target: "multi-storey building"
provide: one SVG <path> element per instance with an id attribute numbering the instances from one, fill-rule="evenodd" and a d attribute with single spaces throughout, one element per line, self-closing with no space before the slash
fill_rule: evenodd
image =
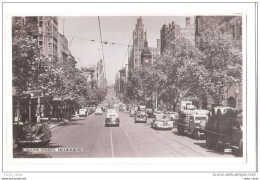
<path id="1" fill-rule="evenodd" d="M 133 33 L 133 44 L 130 54 L 128 62 L 128 70 L 134 70 L 139 68 L 142 64 L 141 54 L 145 48 L 147 50 L 144 50 L 152 54 L 151 60 L 151 64 L 153 61 L 155 56 L 159 56 L 160 54 L 160 48 L 161 44 L 159 38 L 157 41 L 157 47 L 148 47 L 147 34 L 147 33 L 148 32 L 144 31 L 144 27 L 143 20 L 140 16 L 137 20 L 137 25 L 136 23 L 135 29 Z"/>
<path id="2" fill-rule="evenodd" d="M 129 64 L 129 69 L 133 70 L 138 69 L 138 68 L 141 64 L 141 53 L 144 48 L 145 41 L 147 41 L 146 36 L 146 32 L 144 31 L 144 27 L 143 20 L 140 16 L 137 20 L 137 25 L 136 23 L 135 29 L 133 33 L 133 45 L 132 47 L 130 56 L 128 64 Z"/>
<path id="3" fill-rule="evenodd" d="M 125 94 L 126 90 L 126 86 L 125 88 L 126 84 L 126 68 L 124 67 L 120 70 L 119 71 L 120 75 L 119 73 L 119 92 Z"/>
<path id="4" fill-rule="evenodd" d="M 51 58 L 53 59 L 55 65 L 55 61 L 57 61 L 58 57 L 58 41 L 59 37 L 58 28 L 58 21 L 57 17 L 45 16 L 39 16 L 38 19 L 38 43 L 40 48 L 41 46 L 41 53 L 46 57 Z"/>
<path id="5" fill-rule="evenodd" d="M 242 41 L 242 16 L 197 16 L 195 17 L 196 31 L 196 36 L 200 35 L 200 33 L 204 31 L 209 25 L 213 24 L 217 24 L 223 31 L 228 33 L 234 40 Z"/>
<path id="6" fill-rule="evenodd" d="M 67 38 L 63 35 L 59 33 L 58 36 L 58 60 L 62 62 L 67 62 L 70 52 L 68 48 L 68 42 Z"/>
<path id="7" fill-rule="evenodd" d="M 118 94 L 120 91 L 120 82 L 119 73 L 117 72 L 115 76 L 115 90 Z"/>
<path id="8" fill-rule="evenodd" d="M 180 25 L 175 24 L 175 22 L 172 22 L 167 25 L 165 23 L 162 27 L 160 32 L 161 40 L 161 54 L 168 48 L 170 43 L 174 40 L 178 38 L 182 37 L 188 40 L 193 44 L 195 44 L 195 24 L 191 24 L 190 22 L 191 18 L 187 16 L 186 21 L 186 25 L 185 27 L 181 27 Z"/>
<path id="9" fill-rule="evenodd" d="M 161 40 L 159 39 L 157 39 L 157 47 L 149 47 L 149 48 L 151 52 L 152 57 L 151 62 L 152 64 L 154 62 L 155 58 L 160 56 L 161 54 Z"/>
<path id="10" fill-rule="evenodd" d="M 97 62 L 96 72 L 97 84 L 98 87 L 105 87 L 106 85 L 106 79 L 105 74 L 104 63 L 102 59 L 101 60 Z"/>

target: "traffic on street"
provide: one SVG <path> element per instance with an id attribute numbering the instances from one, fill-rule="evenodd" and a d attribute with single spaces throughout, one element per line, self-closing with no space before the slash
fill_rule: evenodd
<path id="1" fill-rule="evenodd" d="M 18 147 L 14 148 L 14 157 L 25 158 L 29 158 L 33 157 L 38 158 L 74 158 L 78 157 L 95 158 L 101 157 L 105 158 L 116 157 L 198 157 L 235 157 L 240 155 L 234 153 L 225 153 L 224 150 L 230 147 L 220 142 L 217 147 L 213 149 L 208 149 L 205 138 L 196 139 L 191 134 L 184 132 L 180 134 L 177 129 L 177 125 L 173 125 L 175 121 L 170 121 L 170 117 L 165 121 L 163 117 L 163 113 L 159 114 L 156 112 L 157 117 L 158 116 L 162 115 L 162 117 L 148 118 L 145 109 L 136 112 L 135 116 L 131 117 L 130 111 L 127 111 L 122 105 L 116 97 L 110 97 L 115 93 L 110 92 L 104 103 L 108 108 L 98 106 L 96 111 L 87 116 L 80 116 L 80 114 L 72 119 L 52 129 L 52 137 L 50 142 L 46 145 L 40 146 L 34 145 Z M 23 151 L 23 148 L 37 148 L 51 149 L 60 148 L 81 149 L 81 151 L 71 152 L 57 152 L 47 151 L 43 152 Z M 156 126 L 156 122 L 169 122 L 166 126 Z M 137 121 L 140 117 L 144 117 L 141 121 Z M 111 120 L 115 118 L 115 122 Z M 119 109 L 118 104 L 121 104 Z"/>
<path id="2" fill-rule="evenodd" d="M 238 15 L 231 16 L 175 16 L 167 17 L 139 16 L 75 17 L 37 16 L 12 16 L 12 78 L 13 90 L 12 132 L 13 158 L 102 158 L 133 157 L 139 158 L 180 157 L 244 157 L 246 148 L 243 139 L 243 123 L 242 64 L 242 17 Z"/>

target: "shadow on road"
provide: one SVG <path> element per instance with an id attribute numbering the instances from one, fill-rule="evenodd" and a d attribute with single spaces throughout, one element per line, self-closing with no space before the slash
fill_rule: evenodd
<path id="1" fill-rule="evenodd" d="M 196 145 L 200 146 L 202 148 L 207 150 L 207 152 L 211 152 L 216 153 L 221 155 L 225 155 L 226 153 L 225 154 L 224 149 L 228 147 L 227 145 L 219 143 L 215 149 L 208 149 L 206 143 L 207 142 L 202 142 L 204 143 L 193 143 Z M 240 153 L 235 151 L 236 152 L 232 152 L 232 156 L 233 155 L 236 157 L 240 157 L 244 156 Z"/>
<path id="2" fill-rule="evenodd" d="M 208 152 L 217 153 L 215 154 L 225 155 L 224 150 L 225 147 L 222 145 L 217 146 L 215 149 L 208 149 L 206 143 L 207 142 L 202 142 L 200 143 L 194 143 L 194 144 L 199 146 L 204 149 Z"/>
<path id="3" fill-rule="evenodd" d="M 183 135 L 179 134 L 178 131 L 173 131 L 172 133 L 177 136 L 185 136 L 189 138 L 194 140 L 194 139 L 193 135 L 185 132 L 184 133 Z M 201 137 L 200 140 L 205 140 L 205 137 Z"/>
<path id="4" fill-rule="evenodd" d="M 84 125 L 86 124 L 76 122 L 74 121 L 68 121 L 64 123 L 59 125 L 60 126 L 64 126 L 77 125 Z"/>

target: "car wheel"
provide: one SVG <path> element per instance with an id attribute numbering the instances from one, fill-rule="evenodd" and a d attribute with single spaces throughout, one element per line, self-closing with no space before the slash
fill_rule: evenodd
<path id="1" fill-rule="evenodd" d="M 154 127 L 157 131 L 158 127 L 155 123 L 155 127 Z"/>
<path id="2" fill-rule="evenodd" d="M 193 133 L 193 138 L 197 140 L 201 139 L 200 138 L 200 132 L 198 130 L 194 130 Z"/>
<path id="3" fill-rule="evenodd" d="M 181 135 L 183 135 L 185 130 L 183 129 L 185 128 L 180 125 L 178 125 L 177 128 L 178 133 Z"/>

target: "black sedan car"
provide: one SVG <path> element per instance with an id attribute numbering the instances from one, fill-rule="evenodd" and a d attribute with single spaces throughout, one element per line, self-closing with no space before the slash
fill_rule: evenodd
<path id="1" fill-rule="evenodd" d="M 22 128 L 17 139 L 17 143 L 19 147 L 23 146 L 24 145 L 44 145 L 48 144 L 51 140 L 52 135 L 51 131 L 49 127 L 46 123 L 27 123 L 29 124 L 25 124 Z"/>

